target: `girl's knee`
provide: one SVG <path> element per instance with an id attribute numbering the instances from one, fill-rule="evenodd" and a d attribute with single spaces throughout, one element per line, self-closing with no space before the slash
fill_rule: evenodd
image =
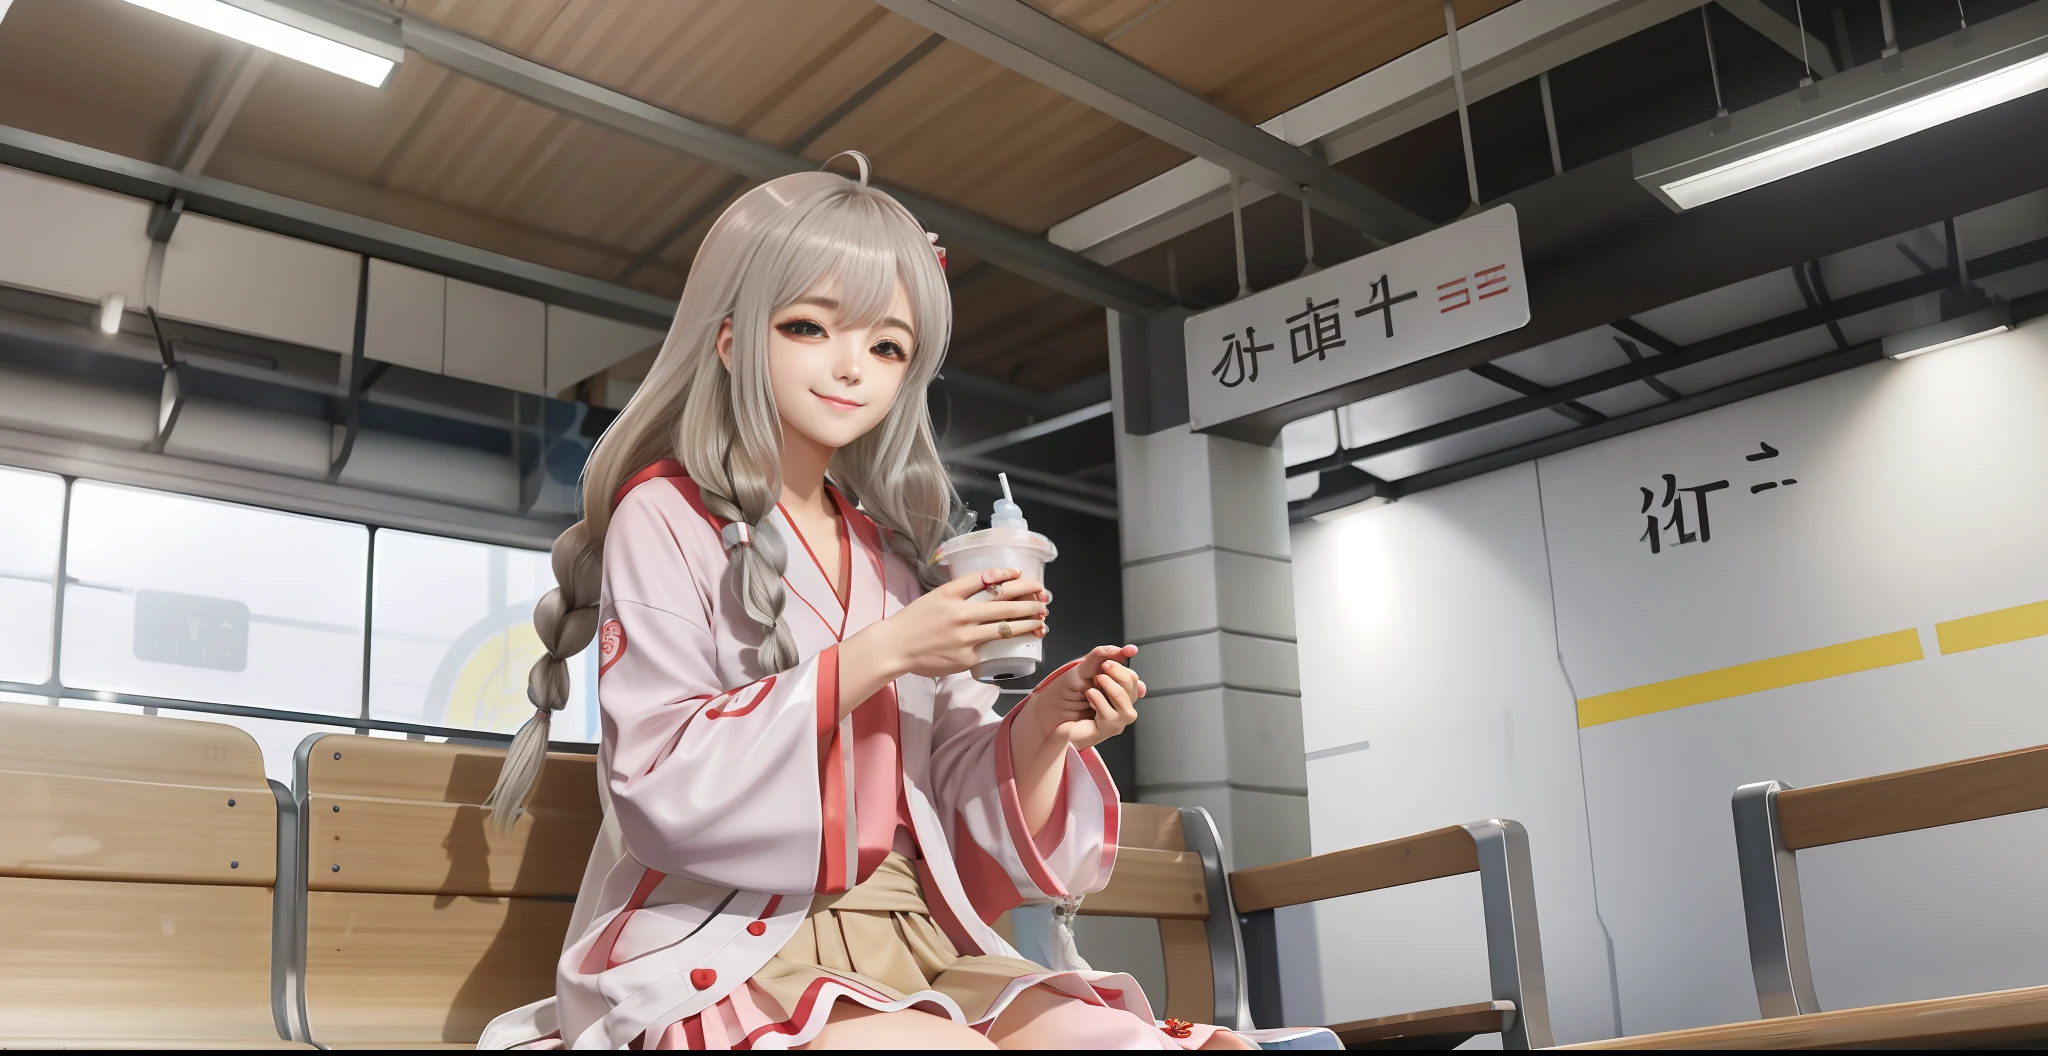
<path id="1" fill-rule="evenodd" d="M 1025 1011 L 1013 1025 L 1008 1011 L 991 1034 L 1001 1048 L 1028 1048 L 1157 1049 L 1173 1047 L 1153 1025 L 1127 1012 L 1061 997 L 1030 1002 L 1036 1006 Z M 1037 992 L 1029 991 L 1016 1003 L 1025 1004 L 1023 999 Z"/>

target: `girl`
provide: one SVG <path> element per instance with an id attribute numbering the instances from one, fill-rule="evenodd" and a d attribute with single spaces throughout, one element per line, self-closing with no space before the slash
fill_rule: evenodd
<path id="1" fill-rule="evenodd" d="M 1246 1047 L 1234 1033 L 1176 1022 L 1156 1028 L 1142 992 L 1127 975 L 1046 968 L 1022 959 L 988 924 L 1019 902 L 1063 900 L 1104 886 L 1114 865 L 1119 797 L 1093 747 L 1132 723 L 1145 686 L 1125 663 L 1136 648 L 1101 647 L 1057 670 L 1002 720 L 991 711 L 997 691 L 966 676 L 980 643 L 1021 633 L 1043 635 L 1049 592 L 1011 570 L 946 582 L 927 561 L 961 511 L 935 447 L 924 394 L 944 355 L 952 319 L 941 263 L 920 226 L 894 199 L 867 185 L 865 158 L 858 183 L 823 171 L 776 178 L 741 197 L 716 222 L 699 250 L 669 335 L 646 381 L 595 449 L 584 477 L 584 517 L 553 548 L 558 587 L 538 604 L 534 623 L 550 654 L 534 667 L 528 693 L 540 710 L 516 742 L 491 803 L 501 824 L 514 822 L 544 756 L 548 714 L 567 700 L 566 658 L 599 640 L 603 819 L 558 967 L 558 996 L 498 1017 L 480 1044 L 659 1048 L 910 1047 Z"/>

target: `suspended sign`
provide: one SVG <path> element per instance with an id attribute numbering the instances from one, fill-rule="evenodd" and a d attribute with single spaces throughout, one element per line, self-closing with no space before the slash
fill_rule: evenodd
<path id="1" fill-rule="evenodd" d="M 1526 325 L 1530 318 L 1516 213 L 1506 204 L 1389 247 L 1188 318 L 1184 328 L 1191 425 L 1199 429 L 1304 397 Z"/>

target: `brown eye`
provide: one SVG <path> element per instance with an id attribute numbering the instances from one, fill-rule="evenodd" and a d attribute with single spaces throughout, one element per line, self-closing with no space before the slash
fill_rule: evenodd
<path id="1" fill-rule="evenodd" d="M 797 337 L 821 338 L 826 336 L 826 331 L 822 325 L 812 320 L 804 319 L 798 319 L 778 324 L 777 329 L 786 334 Z"/>
<path id="2" fill-rule="evenodd" d="M 874 345 L 871 351 L 882 358 L 899 361 L 907 359 L 909 353 L 898 343 L 892 340 L 884 340 Z"/>

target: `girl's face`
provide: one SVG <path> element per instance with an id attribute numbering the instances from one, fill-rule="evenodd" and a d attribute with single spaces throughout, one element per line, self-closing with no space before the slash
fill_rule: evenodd
<path id="1" fill-rule="evenodd" d="M 908 291 L 899 281 L 892 304 L 883 319 L 866 328 L 843 326 L 835 290 L 809 295 L 771 315 L 767 351 L 771 385 L 785 429 L 825 448 L 838 449 L 867 433 L 888 415 L 916 348 Z M 720 328 L 718 354 L 730 370 L 731 321 Z"/>

